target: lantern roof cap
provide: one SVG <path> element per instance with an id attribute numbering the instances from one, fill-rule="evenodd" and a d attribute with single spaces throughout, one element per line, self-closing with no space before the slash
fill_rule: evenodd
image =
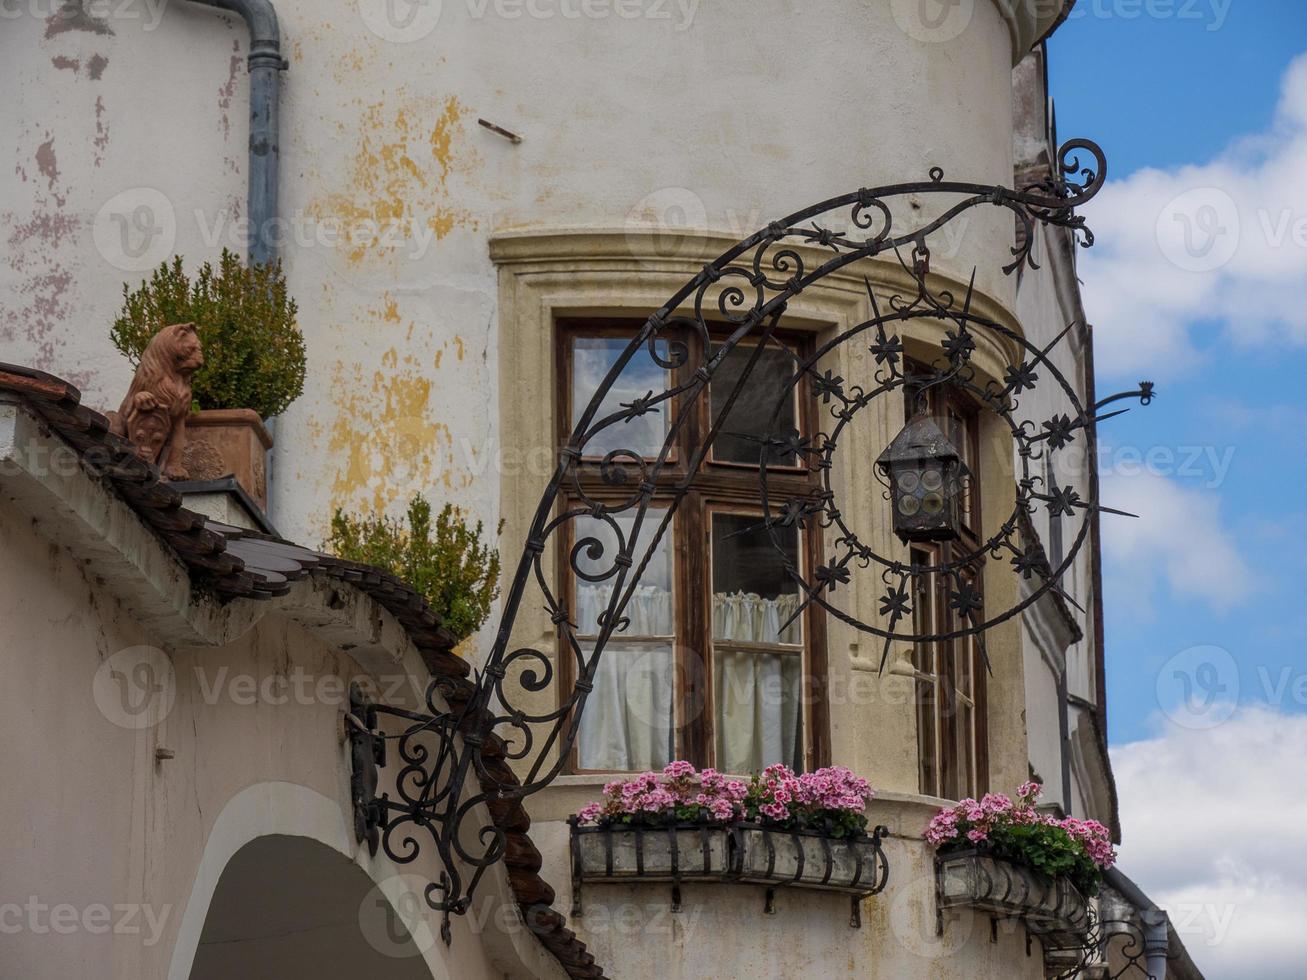
<path id="1" fill-rule="evenodd" d="M 886 467 L 896 464 L 932 459 L 940 460 L 951 459 L 960 461 L 961 455 L 930 415 L 925 412 L 918 412 L 904 427 L 880 455 L 876 461 L 879 466 Z"/>

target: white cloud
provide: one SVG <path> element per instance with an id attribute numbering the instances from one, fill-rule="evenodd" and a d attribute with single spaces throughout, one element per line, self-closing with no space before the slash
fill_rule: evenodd
<path id="1" fill-rule="evenodd" d="M 1137 515 L 1138 519 L 1108 514 L 1102 516 L 1104 555 L 1108 578 L 1122 596 L 1146 609 L 1162 577 L 1172 596 L 1202 601 L 1223 612 L 1249 597 L 1255 585 L 1254 574 L 1238 548 L 1234 534 L 1225 526 L 1220 509 L 1221 497 L 1209 491 L 1185 488 L 1158 474 L 1142 471 L 1128 476 L 1110 472 L 1103 475 L 1101 496 L 1105 505 Z"/>
<path id="2" fill-rule="evenodd" d="M 1219 727 L 1201 731 L 1168 725 L 1156 738 L 1118 746 L 1111 751 L 1120 799 L 1123 840 L 1120 867 L 1160 906 L 1168 910 L 1195 962 L 1213 980 L 1225 977 L 1255 980 L 1301 976 L 1307 953 L 1307 848 L 1303 848 L 1303 823 L 1307 797 L 1300 774 L 1307 751 L 1307 716 L 1284 714 L 1261 708 L 1244 708 Z"/>
<path id="3" fill-rule="evenodd" d="M 1096 358 L 1103 374 L 1151 376 L 1185 369 L 1203 357 L 1194 334 L 1197 325 L 1216 325 L 1234 342 L 1244 344 L 1288 343 L 1307 345 L 1307 307 L 1301 293 L 1307 282 L 1307 120 L 1307 54 L 1293 61 L 1284 78 L 1275 123 L 1269 132 L 1233 144 L 1216 161 L 1169 170 L 1147 169 L 1110 183 L 1084 211 L 1099 243 L 1081 254 L 1086 308 L 1096 332 Z"/>

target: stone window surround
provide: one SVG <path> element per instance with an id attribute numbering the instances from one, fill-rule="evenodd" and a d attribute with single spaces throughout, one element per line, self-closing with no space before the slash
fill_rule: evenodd
<path id="1" fill-rule="evenodd" d="M 656 309 L 736 239 L 718 232 L 686 233 L 673 240 L 657 229 L 529 229 L 492 235 L 489 255 L 497 267 L 500 381 L 500 446 L 505 459 L 551 459 L 555 441 L 555 324 L 559 318 L 604 315 L 642 318 Z M 916 728 L 909 677 L 876 674 L 881 649 L 875 639 L 833 625 L 828 641 L 830 681 L 870 690 L 870 697 L 831 707 L 830 759 L 866 774 L 876 786 L 918 798 Z M 1019 620 L 992 630 L 987 641 L 992 662 L 989 784 L 996 788 L 1018 785 L 1028 774 Z M 879 295 L 915 293 L 910 277 L 892 258 L 859 263 L 826 277 L 789 302 L 786 328 L 827 332 L 846 329 L 872 316 L 863 276 L 869 278 Z M 501 516 L 506 520 L 503 541 L 521 541 L 551 472 L 505 467 L 501 474 Z M 552 656 L 557 647 L 553 624 L 529 592 L 522 603 L 511 646 L 533 646 Z M 987 467 L 982 496 L 997 512 L 1009 510 L 1013 483 L 1011 460 L 996 459 Z M 981 336 L 972 362 L 985 374 L 1000 378 L 1015 351 Z M 833 366 L 845 378 L 869 374 L 870 353 L 845 344 Z M 977 291 L 972 304 L 977 313 L 1019 330 L 1014 314 L 994 298 Z M 943 324 L 933 333 L 919 328 L 905 338 L 909 355 L 927 356 L 943 337 Z M 867 468 L 854 476 L 861 485 L 872 485 L 871 466 L 879 447 L 861 446 L 849 439 L 844 451 Z M 1017 579 L 1013 574 L 986 585 L 991 601 L 1007 606 L 1017 599 Z M 852 606 L 867 621 L 875 618 L 876 593 L 854 580 Z M 533 701 L 523 697 L 522 707 L 549 710 L 557 700 L 557 689 L 549 689 Z M 892 437 L 899 421 L 882 418 L 875 439 L 882 446 Z M 887 527 L 877 530 L 873 546 L 885 552 L 896 546 Z M 800 246 L 809 269 L 830 254 Z M 962 296 L 967 284 L 941 274 L 940 285 Z M 604 776 L 565 777 L 568 784 L 601 786 Z M 867 725 L 901 734 L 889 739 L 865 737 Z M 551 815 L 550 789 L 535 804 Z"/>

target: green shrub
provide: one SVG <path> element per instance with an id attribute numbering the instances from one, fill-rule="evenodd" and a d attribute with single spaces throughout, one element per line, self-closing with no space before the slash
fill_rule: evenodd
<path id="1" fill-rule="evenodd" d="M 386 517 L 356 517 L 337 510 L 332 519 L 331 534 L 323 549 L 342 558 L 373 565 L 396 575 L 421 593 L 447 629 L 459 641 L 476 632 L 488 617 L 492 604 L 499 594 L 500 561 L 497 549 L 482 543 L 483 524 L 479 520 L 472 529 L 450 503 L 445 505 L 433 523 L 431 505 L 419 494 L 409 505 L 405 523 Z"/>
<path id="2" fill-rule="evenodd" d="M 224 248 L 217 271 L 206 261 L 193 282 L 184 273 L 180 255 L 159 267 L 135 292 L 123 285 L 124 305 L 110 332 L 113 344 L 136 366 L 154 334 L 171 323 L 195 322 L 206 362 L 192 380 L 194 409 L 252 409 L 265 419 L 279 414 L 303 392 L 306 364 L 304 340 L 296 325 L 297 304 L 288 295 L 280 264 L 246 267 L 236 255 Z"/>

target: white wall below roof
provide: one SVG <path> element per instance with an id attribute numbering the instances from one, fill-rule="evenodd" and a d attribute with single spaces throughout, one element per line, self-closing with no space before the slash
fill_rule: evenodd
<path id="1" fill-rule="evenodd" d="M 495 280 L 486 238 L 501 229 L 670 224 L 745 234 L 794 208 L 865 185 L 923 178 L 932 164 L 954 177 L 1005 183 L 1010 180 L 1010 31 L 992 3 L 977 3 L 963 33 L 942 41 L 920 41 L 903 30 L 897 4 L 842 1 L 818 5 L 701 3 L 688 25 L 673 17 L 500 17 L 497 7 L 446 2 L 434 31 L 411 44 L 383 40 L 353 4 L 335 11 L 306 0 L 278 2 L 289 67 L 282 80 L 282 215 L 291 222 L 284 258 L 310 351 L 308 391 L 278 424 L 273 520 L 291 539 L 319 542 L 333 507 L 399 508 L 416 490 L 469 507 L 489 523 L 496 517 L 498 419 Z M 158 21 L 110 16 L 103 31 L 51 30 L 44 18 L 25 15 L 7 22 L 0 46 L 19 108 L 0 121 L 0 140 L 15 148 L 15 165 L 0 172 L 0 219 L 12 248 L 0 271 L 0 343 L 5 360 L 37 364 L 85 387 L 89 404 L 116 405 L 129 372 L 106 338 L 125 281 L 137 283 L 150 263 L 178 250 L 192 266 L 244 241 L 232 218 L 244 217 L 247 92 L 245 27 L 196 4 L 165 4 Z M 976 211 L 952 255 L 936 254 L 936 266 L 966 276 L 978 264 L 983 287 L 1002 299 L 1012 288 L 996 269 L 1011 240 L 1010 220 Z M 406 242 L 322 244 L 321 236 L 369 221 L 400 227 Z M 158 228 L 138 262 L 123 252 L 118 235 L 139 204 Z M 475 125 L 481 116 L 525 136 L 518 146 Z"/>
<path id="2" fill-rule="evenodd" d="M 402 870 L 357 846 L 352 836 L 347 753 L 340 736 L 348 681 L 389 671 L 395 696 L 422 691 L 427 680 L 416 651 L 407 645 L 384 660 L 355 632 L 350 657 L 322 638 L 349 626 L 350 606 L 362 597 L 341 584 L 339 601 L 312 609 L 313 597 L 299 592 L 284 603 L 233 603 L 224 612 L 247 629 L 230 641 L 178 649 L 144 626 L 129 597 L 152 592 L 166 601 L 170 581 L 149 558 L 158 540 L 132 516 L 111 510 L 116 536 L 77 541 L 80 526 L 51 487 L 92 481 L 74 466 L 42 483 L 21 468 L 53 457 L 14 440 L 14 426 L 0 426 L 0 648 L 7 697 L 0 715 L 0 740 L 21 779 L 21 791 L 0 794 L 0 824 L 9 829 L 0 845 L 6 892 L 0 903 L 0 959 L 7 977 L 68 976 L 138 980 L 186 977 L 221 873 L 244 844 L 273 834 L 313 839 L 372 878 L 407 923 L 422 905 L 416 886 L 436 879 L 440 868 L 432 850 Z M 477 915 L 455 920 L 453 948 L 438 940 L 439 917 L 422 911 L 412 930 L 433 977 L 561 977 L 560 968 L 519 922 L 503 869 L 497 866 L 482 881 Z M 374 604 L 358 619 L 375 643 L 395 639 L 393 626 Z M 343 930 L 360 921 L 358 910 L 334 908 L 329 925 Z M 45 507 L 30 508 L 43 489 L 51 493 Z M 15 501 L 20 480 L 25 486 L 22 508 Z M 342 870 L 358 885 L 352 866 Z"/>

